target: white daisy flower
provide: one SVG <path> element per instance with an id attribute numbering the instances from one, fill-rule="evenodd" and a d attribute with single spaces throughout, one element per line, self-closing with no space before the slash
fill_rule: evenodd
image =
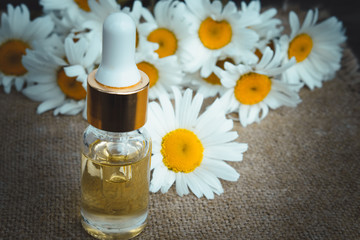
<path id="1" fill-rule="evenodd" d="M 160 98 L 161 107 L 157 102 L 151 102 L 149 106 L 149 118 L 147 128 L 152 136 L 153 146 L 153 154 L 151 164 L 151 168 L 153 172 L 150 187 L 150 191 L 155 192 L 160 191 L 165 194 L 174 183 L 176 184 L 176 192 L 181 196 L 188 194 L 190 189 L 198 198 L 204 196 L 209 199 L 214 199 L 214 193 L 219 195 L 224 192 L 219 178 L 229 181 L 237 181 L 239 174 L 230 166 L 224 161 L 242 161 L 242 155 L 247 149 L 247 144 L 235 142 L 234 141 L 238 136 L 237 132 L 231 130 L 233 127 L 233 121 L 226 118 L 221 105 L 217 101 L 202 114 L 198 116 L 203 102 L 202 94 L 196 94 L 192 100 L 193 92 L 188 88 L 182 97 L 179 89 L 174 88 L 175 104 L 175 110 L 169 99 L 163 95 Z M 213 126 L 216 121 L 216 127 Z"/>
<path id="2" fill-rule="evenodd" d="M 251 1 L 247 6 L 246 2 L 241 2 L 241 10 L 240 12 L 244 18 L 255 18 L 252 25 L 248 27 L 256 31 L 259 36 L 259 41 L 257 44 L 257 48 L 262 48 L 263 50 L 268 43 L 273 39 L 280 36 L 280 35 L 283 30 L 283 26 L 281 26 L 281 20 L 273 17 L 277 14 L 277 10 L 275 8 L 271 8 L 261 13 L 261 1 Z"/>
<path id="3" fill-rule="evenodd" d="M 195 1 L 185 0 L 186 4 L 195 17 L 192 19 L 193 25 L 190 29 L 190 35 L 184 41 L 184 46 L 186 46 L 186 50 L 181 58 L 183 62 L 185 71 L 190 72 L 194 72 L 200 69 L 201 76 L 206 77 L 211 74 L 216 63 L 220 56 L 231 56 L 237 63 L 241 61 L 247 63 L 257 62 L 257 58 L 253 51 L 258 38 L 257 33 L 247 27 L 253 25 L 254 18 L 245 19 L 241 16 L 234 2 L 230 1 L 223 7 L 221 1 L 215 1 L 211 2 L 208 0 Z"/>
<path id="4" fill-rule="evenodd" d="M 295 12 L 290 12 L 289 19 L 291 30 L 290 37 L 284 36 L 279 40 L 283 48 L 287 55 L 284 59 L 284 62 L 288 62 L 290 58 L 295 57 L 297 62 L 294 66 L 290 68 L 282 75 L 285 82 L 299 84 L 297 83 L 303 82 L 312 90 L 316 87 L 321 87 L 323 81 L 334 75 L 337 70 L 341 67 L 340 62 L 342 55 L 342 47 L 339 45 L 346 40 L 342 26 L 342 23 L 334 17 L 332 17 L 320 23 L 317 23 L 318 17 L 318 11 L 309 10 L 301 27 L 298 17 Z"/>
<path id="5" fill-rule="evenodd" d="M 178 63 L 176 55 L 160 58 L 153 51 L 148 53 L 135 56 L 138 69 L 146 73 L 150 80 L 149 87 L 149 98 L 152 100 L 157 98 L 161 95 L 166 94 L 170 91 L 172 86 L 179 86 L 182 82 L 184 75 L 179 64 Z"/>
<path id="6" fill-rule="evenodd" d="M 55 25 L 48 16 L 40 17 L 30 22 L 30 14 L 28 8 L 23 4 L 14 8 L 12 5 L 7 5 L 7 13 L 2 13 L 1 17 L 0 36 L 0 85 L 2 84 L 6 93 L 10 93 L 12 85 L 15 84 L 16 89 L 20 91 L 23 87 L 25 80 L 28 76 L 28 73 L 26 69 L 22 64 L 21 59 L 26 53 L 26 49 L 34 49 L 37 41 L 41 45 L 46 43 L 46 40 Z"/>
<path id="7" fill-rule="evenodd" d="M 29 85 L 23 91 L 24 95 L 33 100 L 42 102 L 37 109 L 37 113 L 40 114 L 49 110 L 54 109 L 54 115 L 60 114 L 73 115 L 77 114 L 82 111 L 84 115 L 86 92 L 81 81 L 86 80 L 86 74 L 93 69 L 92 61 L 96 56 L 93 49 L 85 39 L 80 39 L 75 44 L 71 38 L 67 38 L 64 47 L 65 53 L 60 57 L 51 52 L 47 52 L 39 50 L 33 51 L 28 51 L 26 56 L 23 59 L 23 64 L 29 72 L 29 76 L 28 81 Z M 69 72 L 73 77 L 69 77 L 65 72 Z"/>
<path id="8" fill-rule="evenodd" d="M 283 66 L 279 66 L 282 60 L 282 54 L 278 47 L 275 47 L 275 53 L 267 46 L 259 63 L 251 65 L 246 65 L 240 64 L 236 66 L 230 63 L 225 63 L 225 71 L 217 67 L 216 73 L 220 78 L 223 85 L 229 89 L 222 98 L 223 105 L 228 106 L 228 112 L 238 111 L 240 122 L 244 127 L 254 122 L 259 122 L 265 118 L 270 108 L 275 109 L 281 106 L 289 106 L 294 107 L 301 101 L 296 92 L 289 89 L 288 85 L 278 80 L 278 76 L 295 63 L 295 59 L 293 59 Z"/>
<path id="9" fill-rule="evenodd" d="M 159 56 L 160 58 L 173 55 L 181 56 L 180 52 L 183 51 L 182 40 L 189 35 L 189 27 L 191 24 L 190 20 L 187 16 L 189 13 L 184 3 L 178 1 L 168 0 L 165 0 L 157 2 L 154 8 L 154 15 L 143 13 L 146 22 L 139 25 L 139 31 L 146 36 L 147 40 L 151 42 L 157 43 L 160 47 L 155 51 Z"/>

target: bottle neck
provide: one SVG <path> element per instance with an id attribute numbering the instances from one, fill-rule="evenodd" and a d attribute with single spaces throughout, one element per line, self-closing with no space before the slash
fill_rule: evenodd
<path id="1" fill-rule="evenodd" d="M 94 133 L 95 135 L 100 136 L 106 136 L 110 138 L 121 138 L 129 136 L 133 136 L 141 134 L 144 130 L 144 127 L 131 131 L 125 132 L 115 132 L 103 130 L 95 127 L 96 126 L 89 125 L 88 128 L 88 130 Z"/>

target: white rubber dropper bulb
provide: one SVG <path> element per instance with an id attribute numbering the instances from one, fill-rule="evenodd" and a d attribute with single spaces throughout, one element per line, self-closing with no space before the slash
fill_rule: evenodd
<path id="1" fill-rule="evenodd" d="M 135 52 L 136 30 L 135 24 L 131 17 L 124 13 L 119 12 L 109 15 L 105 20 L 103 26 L 103 40 L 102 57 L 100 65 L 96 73 L 95 77 L 98 82 L 109 87 L 126 87 L 134 85 L 140 81 L 141 77 L 135 62 Z"/>

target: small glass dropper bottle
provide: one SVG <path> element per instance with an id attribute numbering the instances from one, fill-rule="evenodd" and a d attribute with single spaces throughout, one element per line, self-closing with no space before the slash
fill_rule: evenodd
<path id="1" fill-rule="evenodd" d="M 151 142 L 149 135 L 143 127 L 146 121 L 149 79 L 145 74 L 137 69 L 135 62 L 135 36 L 136 28 L 132 19 L 124 13 L 117 12 L 107 16 L 103 26 L 103 47 L 101 64 L 98 69 L 89 74 L 87 85 L 87 117 L 90 125 L 83 134 L 81 172 L 81 221 L 84 228 L 90 235 L 100 239 L 129 239 L 139 234 L 145 228 L 148 212 L 148 205 L 149 193 Z"/>

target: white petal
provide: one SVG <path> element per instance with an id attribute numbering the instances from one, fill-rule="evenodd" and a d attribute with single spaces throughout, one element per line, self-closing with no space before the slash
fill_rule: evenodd
<path id="1" fill-rule="evenodd" d="M 52 31 L 54 27 L 54 24 L 52 20 L 49 16 L 44 16 L 46 17 L 40 17 L 36 19 L 30 24 L 29 23 L 28 29 L 25 30 L 26 33 L 30 33 L 31 35 L 25 38 L 29 39 L 45 39 Z"/>
<path id="2" fill-rule="evenodd" d="M 65 48 L 66 56 L 69 62 L 75 64 L 77 59 L 77 56 L 76 56 L 79 51 L 79 50 L 76 45 L 76 43 L 74 43 L 72 38 L 68 37 L 65 40 Z M 80 41 L 84 41 L 83 37 Z"/>
<path id="3" fill-rule="evenodd" d="M 84 70 L 83 66 L 79 65 L 71 65 L 73 66 L 64 67 L 64 70 L 67 76 L 72 77 L 78 77 L 76 76 L 86 75 L 86 71 Z"/>
<path id="4" fill-rule="evenodd" d="M 201 190 L 204 196 L 208 199 L 214 199 L 214 195 L 213 190 L 208 184 L 209 183 L 204 182 L 204 180 L 196 175 L 195 171 L 194 174 L 194 180 L 196 177 L 197 181 L 197 184 Z"/>
<path id="5" fill-rule="evenodd" d="M 222 12 L 222 16 L 227 16 L 231 15 L 235 13 L 237 8 L 234 2 L 233 1 L 229 1 L 224 7 Z"/>
<path id="6" fill-rule="evenodd" d="M 159 135 L 162 136 L 171 129 L 168 128 L 167 121 L 168 120 L 164 118 L 164 114 L 163 111 L 158 103 L 154 102 L 152 102 L 149 106 L 149 123 L 154 126 Z"/>
<path id="7" fill-rule="evenodd" d="M 55 109 L 54 111 L 54 115 L 57 115 L 58 113 L 66 115 L 75 115 L 77 114 L 84 109 L 85 103 L 85 101 L 80 101 L 78 102 L 71 100 L 69 101 L 68 101 L 61 106 Z"/>
<path id="8" fill-rule="evenodd" d="M 291 29 L 291 38 L 293 38 L 295 34 L 299 31 L 300 25 L 299 20 L 295 12 L 291 11 L 289 14 L 289 21 Z"/>
<path id="9" fill-rule="evenodd" d="M 236 170 L 226 163 L 222 161 L 219 161 L 207 159 L 207 160 L 203 162 L 203 166 L 207 169 L 213 173 L 218 177 L 225 180 L 230 181 L 237 181 L 240 175 L 236 172 Z"/>
<path id="10" fill-rule="evenodd" d="M 211 187 L 213 191 L 214 192 L 219 195 L 224 192 L 221 184 L 219 180 L 216 176 L 216 175 L 209 171 L 201 167 L 199 167 L 195 169 L 194 172 L 196 172 L 196 175 Z"/>
<path id="11" fill-rule="evenodd" d="M 243 157 L 243 153 L 247 150 L 248 146 L 247 144 L 233 142 L 230 143 L 222 144 L 221 145 L 209 146 L 205 148 L 204 152 L 204 156 L 207 157 L 215 159 L 231 161 L 241 161 Z"/>
<path id="12" fill-rule="evenodd" d="M 180 172 L 176 174 L 176 190 L 178 195 L 181 196 L 189 194 L 189 190 L 187 184 L 185 180 L 186 174 Z"/>
<path id="13" fill-rule="evenodd" d="M 310 9 L 307 13 L 305 19 L 301 28 L 304 29 L 308 28 L 313 21 L 313 11 Z"/>
<path id="14" fill-rule="evenodd" d="M 247 123 L 250 124 L 254 122 L 258 122 L 259 120 L 259 114 L 261 110 L 260 106 L 259 104 L 255 104 L 250 107 L 250 109 L 247 119 Z"/>
<path id="15" fill-rule="evenodd" d="M 6 85 L 6 83 L 5 85 L 3 81 L 3 84 L 5 93 L 9 94 L 11 91 L 12 84 L 11 83 Z"/>
<path id="16" fill-rule="evenodd" d="M 249 124 L 251 123 L 248 123 L 248 117 L 250 110 L 251 106 L 249 105 L 241 104 L 239 110 L 239 115 L 240 121 L 243 126 L 244 127 L 245 127 Z"/>
<path id="17" fill-rule="evenodd" d="M 206 16 L 206 10 L 203 5 L 207 2 L 203 1 L 201 1 L 185 0 L 185 2 L 188 7 L 192 13 L 200 19 L 204 19 Z"/>
<path id="18" fill-rule="evenodd" d="M 205 139 L 202 139 L 202 143 L 205 145 L 213 145 L 225 143 L 235 140 L 238 136 L 237 132 L 225 132 L 227 133 L 223 133 L 217 134 Z"/>
<path id="19" fill-rule="evenodd" d="M 269 107 L 264 103 L 265 101 L 264 99 L 264 102 L 260 102 L 259 104 L 261 109 L 261 115 L 259 116 L 260 118 L 259 120 L 261 121 L 262 120 L 267 116 L 269 109 Z"/>
<path id="20" fill-rule="evenodd" d="M 186 125 L 194 125 L 197 119 L 202 106 L 203 100 L 203 96 L 200 94 L 196 94 L 192 101 L 190 108 L 189 112 L 188 110 L 188 115 L 185 117 L 189 120 L 188 121 Z"/>
<path id="21" fill-rule="evenodd" d="M 168 97 L 169 96 L 163 95 L 159 98 L 161 106 L 163 110 L 164 116 L 165 114 L 164 118 L 166 119 L 166 122 L 168 126 L 167 130 L 168 129 L 174 129 L 175 127 L 175 113 L 172 105 Z"/>
<path id="22" fill-rule="evenodd" d="M 48 83 L 44 84 L 39 84 L 27 87 L 22 91 L 24 95 L 31 99 L 35 101 L 44 101 L 53 98 L 57 98 L 64 94 L 62 94 L 60 89 L 53 83 Z"/>
<path id="23" fill-rule="evenodd" d="M 65 99 L 65 96 L 62 96 L 57 98 L 48 100 L 40 104 L 37 109 L 37 114 L 41 114 L 49 110 L 57 107 L 63 103 Z"/>
<path id="24" fill-rule="evenodd" d="M 161 188 L 161 192 L 164 193 L 168 192 L 169 188 L 172 186 L 175 181 L 175 173 L 172 171 L 166 171 L 166 175 L 164 177 L 164 181 Z"/>
<path id="25" fill-rule="evenodd" d="M 162 155 L 160 154 L 154 154 L 151 158 L 151 170 L 152 170 L 157 167 L 161 164 L 162 164 Z"/>
<path id="26" fill-rule="evenodd" d="M 197 181 L 197 179 L 192 173 L 188 173 L 184 179 L 186 182 L 191 191 L 199 198 L 200 198 L 204 195 L 203 194 L 202 190 Z"/>
<path id="27" fill-rule="evenodd" d="M 191 104 L 193 92 L 192 90 L 188 88 L 185 92 L 182 99 L 180 106 L 180 111 L 179 109 L 180 114 L 179 121 L 179 125 L 180 125 L 186 128 L 190 128 L 194 127 L 191 125 L 194 123 L 189 122 L 189 113 L 191 108 Z"/>
<path id="28" fill-rule="evenodd" d="M 164 177 L 167 171 L 168 171 L 166 167 L 162 166 L 161 166 L 158 168 L 154 169 L 152 176 L 151 182 L 150 185 L 150 190 L 151 192 L 155 192 L 159 191 L 164 181 Z"/>
<path id="29" fill-rule="evenodd" d="M 17 91 L 21 91 L 22 87 L 23 89 L 24 83 L 24 78 L 22 77 L 17 77 L 15 80 L 15 86 Z"/>
<path id="30" fill-rule="evenodd" d="M 267 65 L 268 65 L 271 60 L 273 56 L 273 51 L 269 48 L 271 47 L 266 47 L 262 57 L 260 61 L 257 65 L 256 68 L 260 68 L 259 69 L 263 68 Z"/>
<path id="31" fill-rule="evenodd" d="M 195 130 L 198 135 L 204 142 L 204 144 L 208 144 L 221 135 L 229 131 L 233 128 L 233 121 L 230 119 L 226 119 L 223 112 L 219 111 L 219 116 L 213 117 L 208 116 L 207 122 L 203 124 L 198 123 L 196 128 Z M 205 118 L 202 118 L 202 120 L 205 120 Z"/>
<path id="32" fill-rule="evenodd" d="M 4 86 L 8 86 L 10 85 L 11 87 L 12 80 L 15 78 L 12 76 L 8 76 L 4 75 L 2 79 L 2 83 Z"/>

